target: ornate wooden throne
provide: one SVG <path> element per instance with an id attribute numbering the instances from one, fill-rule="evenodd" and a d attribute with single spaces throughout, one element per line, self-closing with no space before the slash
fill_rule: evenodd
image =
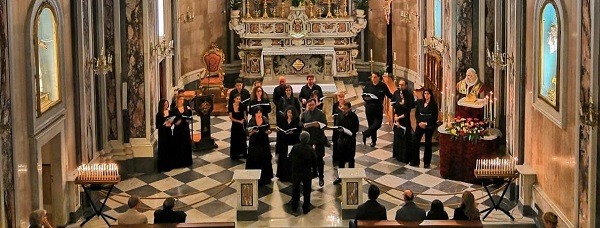
<path id="1" fill-rule="evenodd" d="M 200 82 L 200 92 L 204 95 L 206 90 L 210 90 L 212 88 L 218 88 L 221 95 L 223 95 L 223 91 L 224 87 L 223 83 L 224 77 L 224 73 L 222 69 L 222 66 L 224 62 L 224 53 L 215 43 L 211 43 L 207 52 L 202 56 L 206 66 L 206 70 L 204 75 L 201 75 Z"/>

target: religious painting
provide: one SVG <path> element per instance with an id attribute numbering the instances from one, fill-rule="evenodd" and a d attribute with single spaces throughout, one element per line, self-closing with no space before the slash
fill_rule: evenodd
<path id="1" fill-rule="evenodd" d="M 253 185 L 249 183 L 245 184 L 241 184 L 241 195 L 240 193 L 241 201 L 241 206 L 253 206 Z"/>
<path id="2" fill-rule="evenodd" d="M 442 5 L 441 0 L 434 0 L 434 10 L 433 14 L 434 28 L 434 36 L 440 38 L 442 37 Z"/>
<path id="3" fill-rule="evenodd" d="M 358 194 L 361 194 L 358 189 L 358 182 L 347 182 L 346 185 L 347 202 L 345 203 L 348 205 L 358 205 Z"/>
<path id="4" fill-rule="evenodd" d="M 539 44 L 538 48 L 540 55 L 539 61 L 538 88 L 538 92 L 537 96 L 546 102 L 556 110 L 559 111 L 559 100 L 557 96 L 560 92 L 559 82 L 560 82 L 559 62 L 560 46 L 560 34 L 561 26 L 558 15 L 556 6 L 551 2 L 546 2 L 542 8 L 541 17 L 539 28 Z"/>
<path id="5" fill-rule="evenodd" d="M 34 45 L 36 69 L 35 75 L 36 95 L 36 111 L 38 117 L 52 107 L 61 102 L 62 96 L 60 86 L 61 77 L 59 69 L 59 53 L 58 27 L 54 9 L 48 4 L 44 4 L 37 12 L 35 20 L 35 41 Z"/>

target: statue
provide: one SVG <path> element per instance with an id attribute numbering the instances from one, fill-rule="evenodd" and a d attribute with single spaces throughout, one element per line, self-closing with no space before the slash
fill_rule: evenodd
<path id="1" fill-rule="evenodd" d="M 465 78 L 457 83 L 456 86 L 458 92 L 459 98 L 466 97 L 467 101 L 474 102 L 478 97 L 479 99 L 479 94 L 483 94 L 483 83 L 479 79 L 476 72 L 473 68 L 468 68 Z"/>

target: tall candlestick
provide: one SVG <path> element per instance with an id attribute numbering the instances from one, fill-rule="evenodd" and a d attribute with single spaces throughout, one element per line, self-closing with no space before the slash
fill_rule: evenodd
<path id="1" fill-rule="evenodd" d="M 495 113 L 496 111 L 497 113 L 498 103 L 497 98 L 494 98 L 494 109 L 493 107 Z M 497 115 L 496 113 L 495 115 Z"/>
<path id="2" fill-rule="evenodd" d="M 393 60 L 395 63 L 396 59 L 396 52 L 393 52 Z"/>
<path id="3" fill-rule="evenodd" d="M 370 60 L 373 61 L 373 49 L 370 49 Z"/>

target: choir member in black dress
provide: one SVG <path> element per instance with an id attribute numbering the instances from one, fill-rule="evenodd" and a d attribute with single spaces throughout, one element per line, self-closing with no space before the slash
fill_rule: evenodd
<path id="1" fill-rule="evenodd" d="M 277 171 L 276 175 L 280 181 L 289 181 L 291 173 L 290 173 L 288 157 L 288 146 L 296 145 L 299 141 L 300 130 L 298 126 L 299 122 L 298 115 L 294 107 L 288 106 L 284 112 L 286 115 L 278 114 L 282 116 L 278 118 L 277 125 L 276 155 L 278 156 L 277 163 Z"/>
<path id="2" fill-rule="evenodd" d="M 155 126 L 158 131 L 158 138 L 157 161 L 157 168 L 158 172 L 169 171 L 173 169 L 172 159 L 170 157 L 170 151 L 173 146 L 171 142 L 172 140 L 172 134 L 171 127 L 173 123 L 171 118 L 169 119 L 170 115 L 169 104 L 166 99 L 161 99 L 158 105 L 159 109 L 156 115 L 155 122 Z"/>
<path id="3" fill-rule="evenodd" d="M 419 166 L 420 162 L 419 153 L 421 137 L 425 134 L 425 145 L 424 156 L 423 160 L 425 168 L 429 168 L 432 156 L 432 138 L 433 134 L 437 127 L 438 112 L 438 108 L 433 95 L 433 91 L 430 89 L 425 89 L 423 93 L 424 99 L 421 99 L 416 102 L 416 109 L 415 116 L 416 114 L 417 125 L 415 131 L 415 137 L 413 143 L 413 151 L 411 157 L 413 161 L 411 166 Z"/>
<path id="4" fill-rule="evenodd" d="M 363 134 L 363 144 L 366 144 L 366 138 L 371 137 L 371 142 L 370 146 L 375 148 L 377 139 L 377 131 L 381 126 L 383 118 L 383 105 L 384 95 L 391 99 L 392 99 L 392 95 L 388 88 L 386 84 L 380 81 L 381 76 L 377 73 L 372 73 L 371 78 L 371 83 L 367 83 L 363 90 L 363 100 L 365 101 L 365 108 L 366 116 L 368 123 L 368 129 L 362 132 Z M 373 95 L 376 97 L 372 98 L 364 95 L 366 92 Z"/>
<path id="5" fill-rule="evenodd" d="M 276 101 L 278 101 L 277 110 L 280 114 L 284 114 L 286 109 L 290 106 L 294 108 L 296 113 L 300 113 L 301 109 L 300 103 L 298 99 L 294 97 L 293 93 L 293 89 L 290 85 L 286 85 L 284 91 L 285 91 L 284 96 L 280 99 Z"/>
<path id="6" fill-rule="evenodd" d="M 263 112 L 263 116 L 267 118 L 268 118 L 268 116 L 271 111 L 271 106 L 270 101 L 267 94 L 266 94 L 261 86 L 257 86 L 253 88 L 250 98 L 249 109 L 249 113 L 250 115 L 254 115 L 254 111 L 256 107 L 260 107 Z"/>
<path id="7" fill-rule="evenodd" d="M 269 140 L 268 136 L 271 132 L 268 120 L 263 114 L 263 110 L 259 107 L 256 107 L 253 111 L 253 118 L 248 121 L 248 134 L 250 138 L 249 141 L 248 154 L 246 164 L 246 169 L 261 169 L 261 175 L 259 180 L 259 184 L 266 184 L 270 183 L 273 176 L 273 171 L 271 162 L 272 156 L 270 150 Z"/>
<path id="8" fill-rule="evenodd" d="M 315 84 L 315 76 L 313 75 L 309 75 L 305 78 L 307 79 L 307 84 L 302 87 L 299 95 L 299 99 L 302 104 L 302 107 L 305 107 L 308 100 L 312 98 L 313 92 L 314 91 L 318 91 L 317 95 L 320 100 L 323 96 L 323 93 L 321 88 L 319 85 Z"/>
<path id="9" fill-rule="evenodd" d="M 175 117 L 174 122 L 175 126 L 173 130 L 173 148 L 172 153 L 175 155 L 172 157 L 174 164 L 174 168 L 179 168 L 186 167 L 192 165 L 191 140 L 190 129 L 189 125 L 192 120 L 192 112 L 190 106 L 184 106 L 184 96 L 178 96 L 176 108 L 173 110 L 171 110 L 171 115 Z"/>
<path id="10" fill-rule="evenodd" d="M 306 104 L 307 104 L 307 110 L 302 113 L 300 119 L 300 126 L 303 130 L 307 131 L 310 135 L 310 142 L 314 147 L 317 157 L 316 167 L 313 167 L 319 178 L 319 185 L 322 186 L 324 185 L 324 163 L 323 158 L 325 154 L 325 146 L 327 139 L 321 126 L 321 124 L 326 125 L 327 123 L 325 115 L 322 111 L 316 108 L 316 101 L 313 99 L 309 99 Z"/>
<path id="11" fill-rule="evenodd" d="M 284 76 L 279 76 L 278 81 L 279 81 L 279 85 L 274 88 L 272 98 L 275 105 L 277 111 L 282 110 L 286 107 L 279 107 L 279 101 L 285 96 L 286 80 Z"/>
<path id="12" fill-rule="evenodd" d="M 176 94 L 174 94 L 170 105 L 170 110 L 174 110 L 176 108 L 177 100 L 176 100 L 178 96 L 182 96 L 184 94 L 185 90 L 183 89 L 177 89 Z M 189 106 L 189 103 L 186 99 L 184 102 L 184 106 Z"/>
<path id="13" fill-rule="evenodd" d="M 241 157 L 246 157 L 247 152 L 246 137 L 246 131 L 245 127 L 247 114 L 246 108 L 241 102 L 241 94 L 236 94 L 233 101 L 234 101 L 232 105 L 228 106 L 229 117 L 232 122 L 230 144 L 231 144 L 230 151 L 230 155 L 231 159 L 238 159 Z"/>
<path id="14" fill-rule="evenodd" d="M 341 109 L 342 105 L 346 102 L 345 99 L 345 92 L 341 91 L 336 92 L 337 101 L 333 105 L 332 109 L 332 113 L 334 121 L 334 126 L 338 126 L 337 117 L 342 113 Z M 339 156 L 339 150 L 337 140 L 339 135 L 339 131 L 333 131 L 332 134 L 332 140 L 333 144 L 332 151 L 332 161 L 334 168 L 337 164 L 338 166 Z"/>
<path id="15" fill-rule="evenodd" d="M 405 163 L 412 161 L 411 155 L 412 141 L 412 129 L 410 117 L 411 111 L 415 104 L 413 93 L 407 87 L 406 79 L 400 79 L 398 82 L 398 89 L 394 94 L 392 99 L 393 105 L 392 105 L 394 112 L 394 124 L 393 129 L 394 133 L 393 152 L 393 157 L 399 161 Z"/>
<path id="16" fill-rule="evenodd" d="M 246 89 L 244 88 L 244 84 L 242 79 L 238 78 L 235 82 L 235 88 L 229 92 L 228 105 L 230 105 L 235 101 L 233 101 L 236 94 L 240 94 L 241 96 L 241 103 L 247 107 L 250 99 L 250 92 Z"/>
<path id="17" fill-rule="evenodd" d="M 335 130 L 339 133 L 337 141 L 340 152 L 339 157 L 339 168 L 344 168 L 346 163 L 348 163 L 348 168 L 355 168 L 356 138 L 356 134 L 359 128 L 359 120 L 357 116 L 351 109 L 351 102 L 345 102 L 342 106 L 342 112 L 337 118 L 337 126 L 342 127 Z M 333 184 L 337 184 L 341 182 L 341 179 L 338 178 Z"/>

